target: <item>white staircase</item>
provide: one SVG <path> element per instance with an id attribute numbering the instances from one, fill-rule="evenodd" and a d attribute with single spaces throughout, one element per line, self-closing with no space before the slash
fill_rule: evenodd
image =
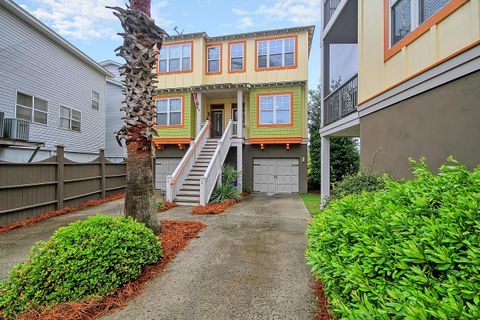
<path id="1" fill-rule="evenodd" d="M 180 205 L 190 205 L 188 206 L 204 205 L 208 203 L 214 188 L 221 175 L 222 167 L 232 142 L 233 132 L 233 122 L 230 120 L 221 139 L 214 139 L 208 137 L 210 130 L 210 125 L 209 120 L 205 123 L 195 140 L 190 146 L 187 152 L 171 176 L 167 176 L 166 197 L 166 201 L 173 201 Z"/>
<path id="2" fill-rule="evenodd" d="M 195 206 L 200 203 L 200 180 L 204 175 L 206 171 L 218 145 L 219 139 L 207 139 L 205 144 L 198 156 L 185 180 L 183 184 L 180 188 L 174 200 L 178 205 L 186 205 Z"/>

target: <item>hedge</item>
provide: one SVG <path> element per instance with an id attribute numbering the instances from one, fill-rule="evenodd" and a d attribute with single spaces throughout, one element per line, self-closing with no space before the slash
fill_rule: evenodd
<path id="1" fill-rule="evenodd" d="M 433 174 L 423 160 L 412 163 L 414 179 L 406 182 L 386 181 L 386 188 L 379 191 L 348 196 L 333 202 L 310 223 L 308 230 L 309 245 L 307 251 L 307 260 L 313 272 L 324 285 L 333 312 L 340 319 L 480 319 L 480 166 L 471 172 L 464 166 L 449 158 L 452 163 L 441 167 L 438 174 Z"/>
<path id="2" fill-rule="evenodd" d="M 28 260 L 11 269 L 8 280 L 0 282 L 0 317 L 12 318 L 28 308 L 36 308 L 69 301 L 76 301 L 96 296 L 103 296 L 112 292 L 123 284 L 137 278 L 145 266 L 157 262 L 162 256 L 161 244 L 157 236 L 144 225 L 130 218 L 99 215 L 73 223 L 66 227 L 59 228 L 47 242 L 38 242 L 32 249 Z"/>

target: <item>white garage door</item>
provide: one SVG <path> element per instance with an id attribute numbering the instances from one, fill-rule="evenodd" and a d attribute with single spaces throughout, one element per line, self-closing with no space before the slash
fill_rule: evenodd
<path id="1" fill-rule="evenodd" d="M 160 190 L 166 190 L 166 177 L 172 174 L 180 162 L 182 158 L 157 158 L 155 162 L 155 189 Z"/>
<path id="2" fill-rule="evenodd" d="M 299 163 L 298 159 L 291 159 L 283 158 L 279 159 L 265 158 L 255 158 L 253 162 L 254 167 L 253 168 L 254 191 L 270 193 L 298 193 L 299 189 Z"/>

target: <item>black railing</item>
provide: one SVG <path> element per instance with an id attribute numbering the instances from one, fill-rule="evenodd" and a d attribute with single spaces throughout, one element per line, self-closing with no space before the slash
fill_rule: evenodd
<path id="1" fill-rule="evenodd" d="M 341 0 L 325 0 L 324 5 L 324 24 L 323 29 L 326 26 L 332 17 Z"/>
<path id="2" fill-rule="evenodd" d="M 356 74 L 346 81 L 327 96 L 324 100 L 324 125 L 330 124 L 356 111 L 356 109 L 358 102 L 358 74 Z"/>

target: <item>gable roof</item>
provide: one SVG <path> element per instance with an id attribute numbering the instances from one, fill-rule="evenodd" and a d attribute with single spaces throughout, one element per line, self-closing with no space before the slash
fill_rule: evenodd
<path id="1" fill-rule="evenodd" d="M 164 39 L 167 41 L 172 41 L 189 39 L 198 38 L 205 38 L 207 43 L 234 40 L 258 37 L 271 36 L 282 35 L 295 34 L 299 32 L 306 31 L 308 32 L 308 47 L 310 52 L 313 39 L 313 35 L 315 30 L 314 24 L 309 26 L 293 27 L 289 28 L 275 29 L 252 32 L 225 35 L 210 37 L 204 32 L 184 34 L 169 36 Z"/>
<path id="2" fill-rule="evenodd" d="M 4 8 L 13 15 L 27 24 L 74 56 L 100 73 L 108 77 L 112 77 L 114 76 L 91 58 L 62 37 L 25 10 L 11 0 L 0 0 L 0 7 Z"/>

